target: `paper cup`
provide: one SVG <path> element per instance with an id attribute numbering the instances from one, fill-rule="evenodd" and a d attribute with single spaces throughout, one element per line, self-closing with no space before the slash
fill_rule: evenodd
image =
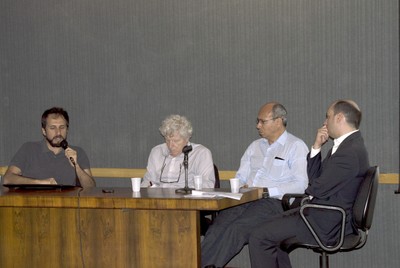
<path id="1" fill-rule="evenodd" d="M 131 178 L 132 186 L 133 193 L 134 192 L 139 192 L 140 190 L 141 182 L 141 178 Z"/>
<path id="2" fill-rule="evenodd" d="M 202 188 L 202 177 L 201 175 L 198 175 L 194 176 L 194 184 L 195 190 L 201 190 Z"/>
<path id="3" fill-rule="evenodd" d="M 239 193 L 239 179 L 237 178 L 231 178 L 230 180 L 231 192 L 234 193 Z"/>
<path id="4" fill-rule="evenodd" d="M 140 191 L 136 192 L 133 192 L 132 195 L 133 198 L 140 198 L 141 196 L 141 195 Z"/>

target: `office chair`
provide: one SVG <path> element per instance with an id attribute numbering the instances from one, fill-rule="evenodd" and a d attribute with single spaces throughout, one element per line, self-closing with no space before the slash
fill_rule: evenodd
<path id="1" fill-rule="evenodd" d="M 215 183 L 214 188 L 220 188 L 220 181 L 219 172 L 217 167 L 215 164 L 213 165 L 214 167 Z"/>
<path id="2" fill-rule="evenodd" d="M 5 174 L 8 168 L 8 166 L 0 166 L 0 182 L 2 185 L 2 178 Z"/>
<path id="3" fill-rule="evenodd" d="M 204 236 L 209 227 L 212 223 L 216 216 L 217 212 L 215 211 L 202 211 L 200 217 L 201 217 L 200 230 L 200 235 L 202 235 Z M 220 181 L 219 172 L 217 167 L 214 163 L 214 169 L 215 181 L 214 188 L 220 188 Z M 211 220 L 208 216 L 211 215 Z"/>
<path id="4" fill-rule="evenodd" d="M 353 208 L 353 223 L 359 233 L 355 234 L 344 235 L 344 230 L 346 217 L 345 211 L 339 207 L 306 203 L 303 198 L 300 210 L 300 215 L 317 242 L 317 244 L 302 243 L 292 238 L 284 240 L 280 245 L 281 249 L 289 253 L 297 248 L 305 248 L 310 249 L 320 254 L 320 268 L 329 268 L 329 255 L 339 252 L 345 252 L 360 249 L 366 244 L 369 229 L 371 227 L 376 200 L 377 192 L 379 181 L 379 167 L 375 166 L 369 168 L 360 186 Z M 318 235 L 314 230 L 313 227 L 305 217 L 304 212 L 305 208 L 312 209 L 317 209 L 336 210 L 342 214 L 341 235 L 339 240 L 336 245 L 332 246 L 323 245 Z M 294 196 L 298 198 L 305 197 L 304 195 Z M 291 198 L 285 197 L 285 202 Z M 282 205 L 287 208 L 289 204 Z"/>

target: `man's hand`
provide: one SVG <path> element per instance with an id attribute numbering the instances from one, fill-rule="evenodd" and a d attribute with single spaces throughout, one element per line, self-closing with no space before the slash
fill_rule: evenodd
<path id="1" fill-rule="evenodd" d="M 326 125 L 323 125 L 322 127 L 318 129 L 315 141 L 313 147 L 315 149 L 319 149 L 329 140 L 329 136 L 328 131 Z"/>
<path id="2" fill-rule="evenodd" d="M 68 159 L 69 160 L 71 165 L 74 166 L 77 164 L 77 152 L 69 147 L 66 149 L 65 150 L 65 155 Z"/>

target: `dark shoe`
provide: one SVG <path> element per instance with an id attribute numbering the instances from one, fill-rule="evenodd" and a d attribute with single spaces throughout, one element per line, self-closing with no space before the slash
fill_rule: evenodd
<path id="1" fill-rule="evenodd" d="M 216 268 L 216 266 L 214 265 L 208 265 L 203 268 Z"/>

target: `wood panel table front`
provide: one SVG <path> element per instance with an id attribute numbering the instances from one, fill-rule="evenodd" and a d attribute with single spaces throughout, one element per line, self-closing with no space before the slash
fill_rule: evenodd
<path id="1" fill-rule="evenodd" d="M 84 190 L 77 188 L 66 190 L 25 190 L 19 189 L 11 190 L 0 187 L 0 267 L 101 267 L 185 267 L 200 267 L 200 237 L 199 214 L 201 210 L 220 210 L 259 199 L 261 195 L 261 189 L 244 189 L 241 200 L 225 198 L 193 198 L 175 193 L 174 189 L 162 188 L 142 188 L 140 193 L 133 193 L 130 188 L 115 188 L 113 193 L 104 193 L 100 187 Z"/>

